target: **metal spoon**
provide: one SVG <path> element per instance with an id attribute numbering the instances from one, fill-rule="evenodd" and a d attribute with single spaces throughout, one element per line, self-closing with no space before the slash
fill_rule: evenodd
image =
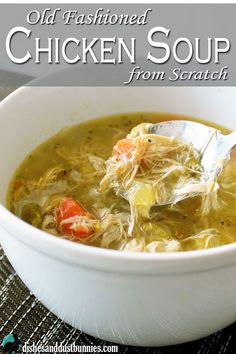
<path id="1" fill-rule="evenodd" d="M 194 148 L 200 152 L 200 163 L 203 169 L 202 181 L 206 183 L 209 179 L 216 178 L 222 170 L 225 164 L 230 158 L 230 153 L 232 149 L 236 144 L 236 131 L 230 134 L 226 135 L 221 134 L 217 129 L 209 127 L 200 123 L 189 121 L 177 120 L 175 121 L 170 121 L 154 124 L 149 128 L 149 133 L 156 134 L 169 137 L 173 137 L 191 144 Z M 175 202 L 191 197 L 188 195 L 184 195 L 175 200 L 169 200 L 164 204 L 177 203 Z"/>

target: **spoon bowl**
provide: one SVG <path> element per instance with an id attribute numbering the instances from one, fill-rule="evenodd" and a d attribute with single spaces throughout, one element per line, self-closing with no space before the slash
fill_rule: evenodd
<path id="1" fill-rule="evenodd" d="M 200 154 L 200 161 L 203 171 L 201 181 L 205 183 L 216 180 L 226 163 L 230 158 L 230 153 L 232 149 L 236 144 L 236 131 L 227 135 L 223 135 L 220 131 L 216 129 L 197 122 L 186 121 L 182 120 L 173 120 L 154 124 L 149 128 L 149 133 L 169 137 L 173 137 L 176 139 L 181 140 L 192 145 Z M 190 197 L 198 195 L 198 193 L 187 194 L 189 195 L 184 194 L 173 200 L 169 200 L 164 204 L 171 204 Z"/>

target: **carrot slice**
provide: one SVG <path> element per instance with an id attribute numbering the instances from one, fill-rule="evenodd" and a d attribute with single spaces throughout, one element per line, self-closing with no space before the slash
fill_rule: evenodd
<path id="1" fill-rule="evenodd" d="M 113 151 L 113 155 L 117 157 L 121 157 L 124 156 L 129 159 L 132 157 L 132 152 L 135 148 L 135 147 L 131 139 L 129 139 L 125 138 L 127 139 L 122 139 L 118 141 L 116 145 L 114 146 Z"/>
<path id="2" fill-rule="evenodd" d="M 90 219 L 94 219 L 92 215 L 88 212 L 75 200 L 71 197 L 66 197 L 62 199 L 59 205 L 56 209 L 56 219 L 58 227 L 61 232 L 69 236 L 73 236 L 81 238 L 86 237 L 90 235 L 94 232 L 94 228 L 92 226 L 75 223 L 72 221 L 68 220 L 68 222 L 65 220 L 78 216 L 86 217 Z"/>

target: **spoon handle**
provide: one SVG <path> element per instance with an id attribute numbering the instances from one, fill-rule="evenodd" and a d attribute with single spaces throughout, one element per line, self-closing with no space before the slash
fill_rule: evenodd
<path id="1" fill-rule="evenodd" d="M 233 132 L 228 135 L 227 134 L 227 139 L 228 147 L 230 150 L 236 146 L 236 131 Z"/>

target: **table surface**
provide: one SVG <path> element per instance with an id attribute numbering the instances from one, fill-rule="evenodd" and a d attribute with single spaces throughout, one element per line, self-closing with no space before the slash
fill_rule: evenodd
<path id="1" fill-rule="evenodd" d="M 58 318 L 45 308 L 29 291 L 17 275 L 8 260 L 0 246 L 0 341 L 6 335 L 13 332 L 21 336 L 23 343 L 27 342 L 30 345 L 34 343 L 37 345 L 53 345 L 56 343 L 71 344 L 74 342 L 78 345 L 104 345 L 111 344 L 90 336 L 75 329 Z M 227 328 L 201 340 L 177 346 L 157 348 L 143 348 L 137 347 L 119 346 L 119 353 L 131 353 L 180 354 L 184 353 L 199 354 L 236 354 L 236 323 Z M 0 88 L 0 100 L 9 93 L 13 89 L 5 88 Z"/>

